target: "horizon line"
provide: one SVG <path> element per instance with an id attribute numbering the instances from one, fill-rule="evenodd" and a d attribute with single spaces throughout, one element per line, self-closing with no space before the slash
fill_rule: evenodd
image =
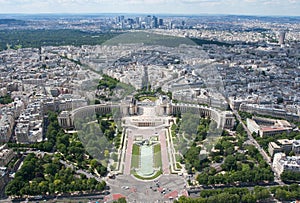
<path id="1" fill-rule="evenodd" d="M 234 14 L 226 13 L 228 14 L 216 13 L 204 13 L 194 14 L 174 13 L 159 13 L 145 12 L 140 13 L 136 12 L 98 12 L 100 13 L 90 12 L 92 13 L 86 12 L 81 13 L 77 12 L 57 12 L 59 13 L 51 12 L 45 12 L 43 13 L 0 13 L 0 15 L 82 15 L 80 16 L 89 15 L 152 15 L 173 16 L 178 16 L 182 17 L 189 16 L 195 16 L 193 17 L 202 16 L 240 16 L 259 17 L 300 17 L 300 15 L 284 15 L 276 14 L 272 15 L 254 14 Z"/>

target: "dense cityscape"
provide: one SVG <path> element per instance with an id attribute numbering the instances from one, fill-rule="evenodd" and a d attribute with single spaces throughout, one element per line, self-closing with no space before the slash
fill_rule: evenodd
<path id="1" fill-rule="evenodd" d="M 271 17 L 236 15 L 201 15 L 95 14 L 42 14 L 38 15 L 20 14 L 0 14 L 0 175 L 0 202 L 12 202 L 160 202 L 295 202 L 300 200 L 300 53 L 300 17 Z"/>

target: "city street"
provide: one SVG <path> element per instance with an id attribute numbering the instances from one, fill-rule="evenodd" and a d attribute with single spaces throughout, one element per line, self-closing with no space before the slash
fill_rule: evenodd
<path id="1" fill-rule="evenodd" d="M 157 180 L 141 181 L 136 179 L 130 175 L 120 175 L 115 178 L 117 179 L 109 179 L 107 182 L 111 189 L 111 194 L 120 194 L 124 195 L 129 203 L 134 201 L 139 202 L 164 202 L 164 197 L 166 194 L 176 191 L 181 195 L 185 190 L 185 181 L 183 177 L 176 175 L 171 174 L 169 175 L 161 175 Z"/>

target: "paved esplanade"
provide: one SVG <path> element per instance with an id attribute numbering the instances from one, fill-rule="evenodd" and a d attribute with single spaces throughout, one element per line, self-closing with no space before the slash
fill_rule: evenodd
<path id="1" fill-rule="evenodd" d="M 107 183 L 111 188 L 111 194 L 107 196 L 106 200 L 111 200 L 113 194 L 120 194 L 126 197 L 127 201 L 132 202 L 155 202 L 168 201 L 171 194 L 185 195 L 187 193 L 185 188 L 186 182 L 182 176 L 171 174 L 172 159 L 169 159 L 170 155 L 167 153 L 171 152 L 171 147 L 168 140 L 168 129 L 170 126 L 170 121 L 171 117 L 167 116 L 158 116 L 156 113 L 156 106 L 140 106 L 139 111 L 140 115 L 127 117 L 123 118 L 122 126 L 125 130 L 125 145 L 122 150 L 124 154 L 123 168 L 122 174 L 117 175 L 115 179 L 108 179 Z M 136 161 L 136 157 L 132 157 L 133 143 L 138 143 L 142 146 L 149 147 L 152 145 L 152 149 L 145 148 L 145 153 L 153 153 L 153 146 L 160 144 L 161 150 L 160 154 L 162 163 L 161 168 L 163 174 L 154 180 L 141 180 L 134 177 L 133 172 L 145 172 L 147 177 L 150 169 L 155 173 L 154 167 L 155 157 L 159 154 L 153 154 L 142 161 L 143 157 L 142 156 L 144 152 L 140 152 L 139 161 L 139 168 L 135 169 L 132 165 L 132 159 Z M 143 168 L 150 164 L 154 164 L 149 169 Z M 143 165 L 143 161 L 153 162 Z M 148 146 L 140 143 L 150 143 Z"/>
<path id="2" fill-rule="evenodd" d="M 160 202 L 168 201 L 169 199 L 167 195 L 175 191 L 180 195 L 184 194 L 186 192 L 185 185 L 186 183 L 183 177 L 172 174 L 168 175 L 163 175 L 158 178 L 159 184 L 157 185 L 153 180 L 149 181 L 140 181 L 131 176 L 121 175 L 117 176 L 116 179 L 111 179 L 107 180 L 107 184 L 111 187 L 111 194 L 107 196 L 111 198 L 112 194 L 121 194 L 125 196 L 127 201 L 130 202 L 144 203 Z M 165 193 L 160 192 L 164 187 Z"/>
<path id="3" fill-rule="evenodd" d="M 161 147 L 162 169 L 163 174 L 170 174 L 168 154 L 166 139 L 166 134 L 167 132 L 166 127 L 168 127 L 168 122 L 166 121 L 169 117 L 160 117 L 156 116 L 156 111 L 154 106 L 145 106 L 141 108 L 142 115 L 127 117 L 129 118 L 124 118 L 125 122 L 124 127 L 126 127 L 126 132 L 127 142 L 125 155 L 124 168 L 124 172 L 123 170 L 124 175 L 130 175 L 132 167 L 131 165 L 132 159 L 132 146 L 137 138 L 141 140 L 148 140 L 152 137 L 158 137 Z M 145 162 L 141 161 L 141 165 Z M 141 167 L 145 167 L 144 165 Z M 153 166 L 150 167 L 153 168 Z"/>

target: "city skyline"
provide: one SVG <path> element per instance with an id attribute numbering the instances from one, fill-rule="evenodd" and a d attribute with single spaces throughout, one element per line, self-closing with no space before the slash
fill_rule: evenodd
<path id="1" fill-rule="evenodd" d="M 54 0 L 52 1 L 48 0 L 44 1 L 32 0 L 14 0 L 10 1 L 6 0 L 0 0 L 1 6 L 0 13 L 4 14 L 13 13 L 27 14 L 62 13 L 76 13 L 80 14 L 89 13 L 120 13 L 161 14 L 182 14 L 191 15 L 214 14 L 252 15 L 273 16 L 299 16 L 300 4 L 297 0 L 239 0 L 172 0 L 129 0 L 125 1 L 117 0 L 112 1 L 104 0 L 87 0 L 83 1 L 75 0 Z"/>
<path id="2" fill-rule="evenodd" d="M 10 0 L 0 0 L 0 202 L 42 201 L 79 202 L 174 202 L 182 203 L 189 202 L 282 202 L 300 200 L 300 74 L 300 16 L 282 16 L 296 14 L 297 5 L 296 0 L 262 0 L 257 4 L 258 0 L 235 0 L 131 0 L 127 1 L 89 0 Z"/>

